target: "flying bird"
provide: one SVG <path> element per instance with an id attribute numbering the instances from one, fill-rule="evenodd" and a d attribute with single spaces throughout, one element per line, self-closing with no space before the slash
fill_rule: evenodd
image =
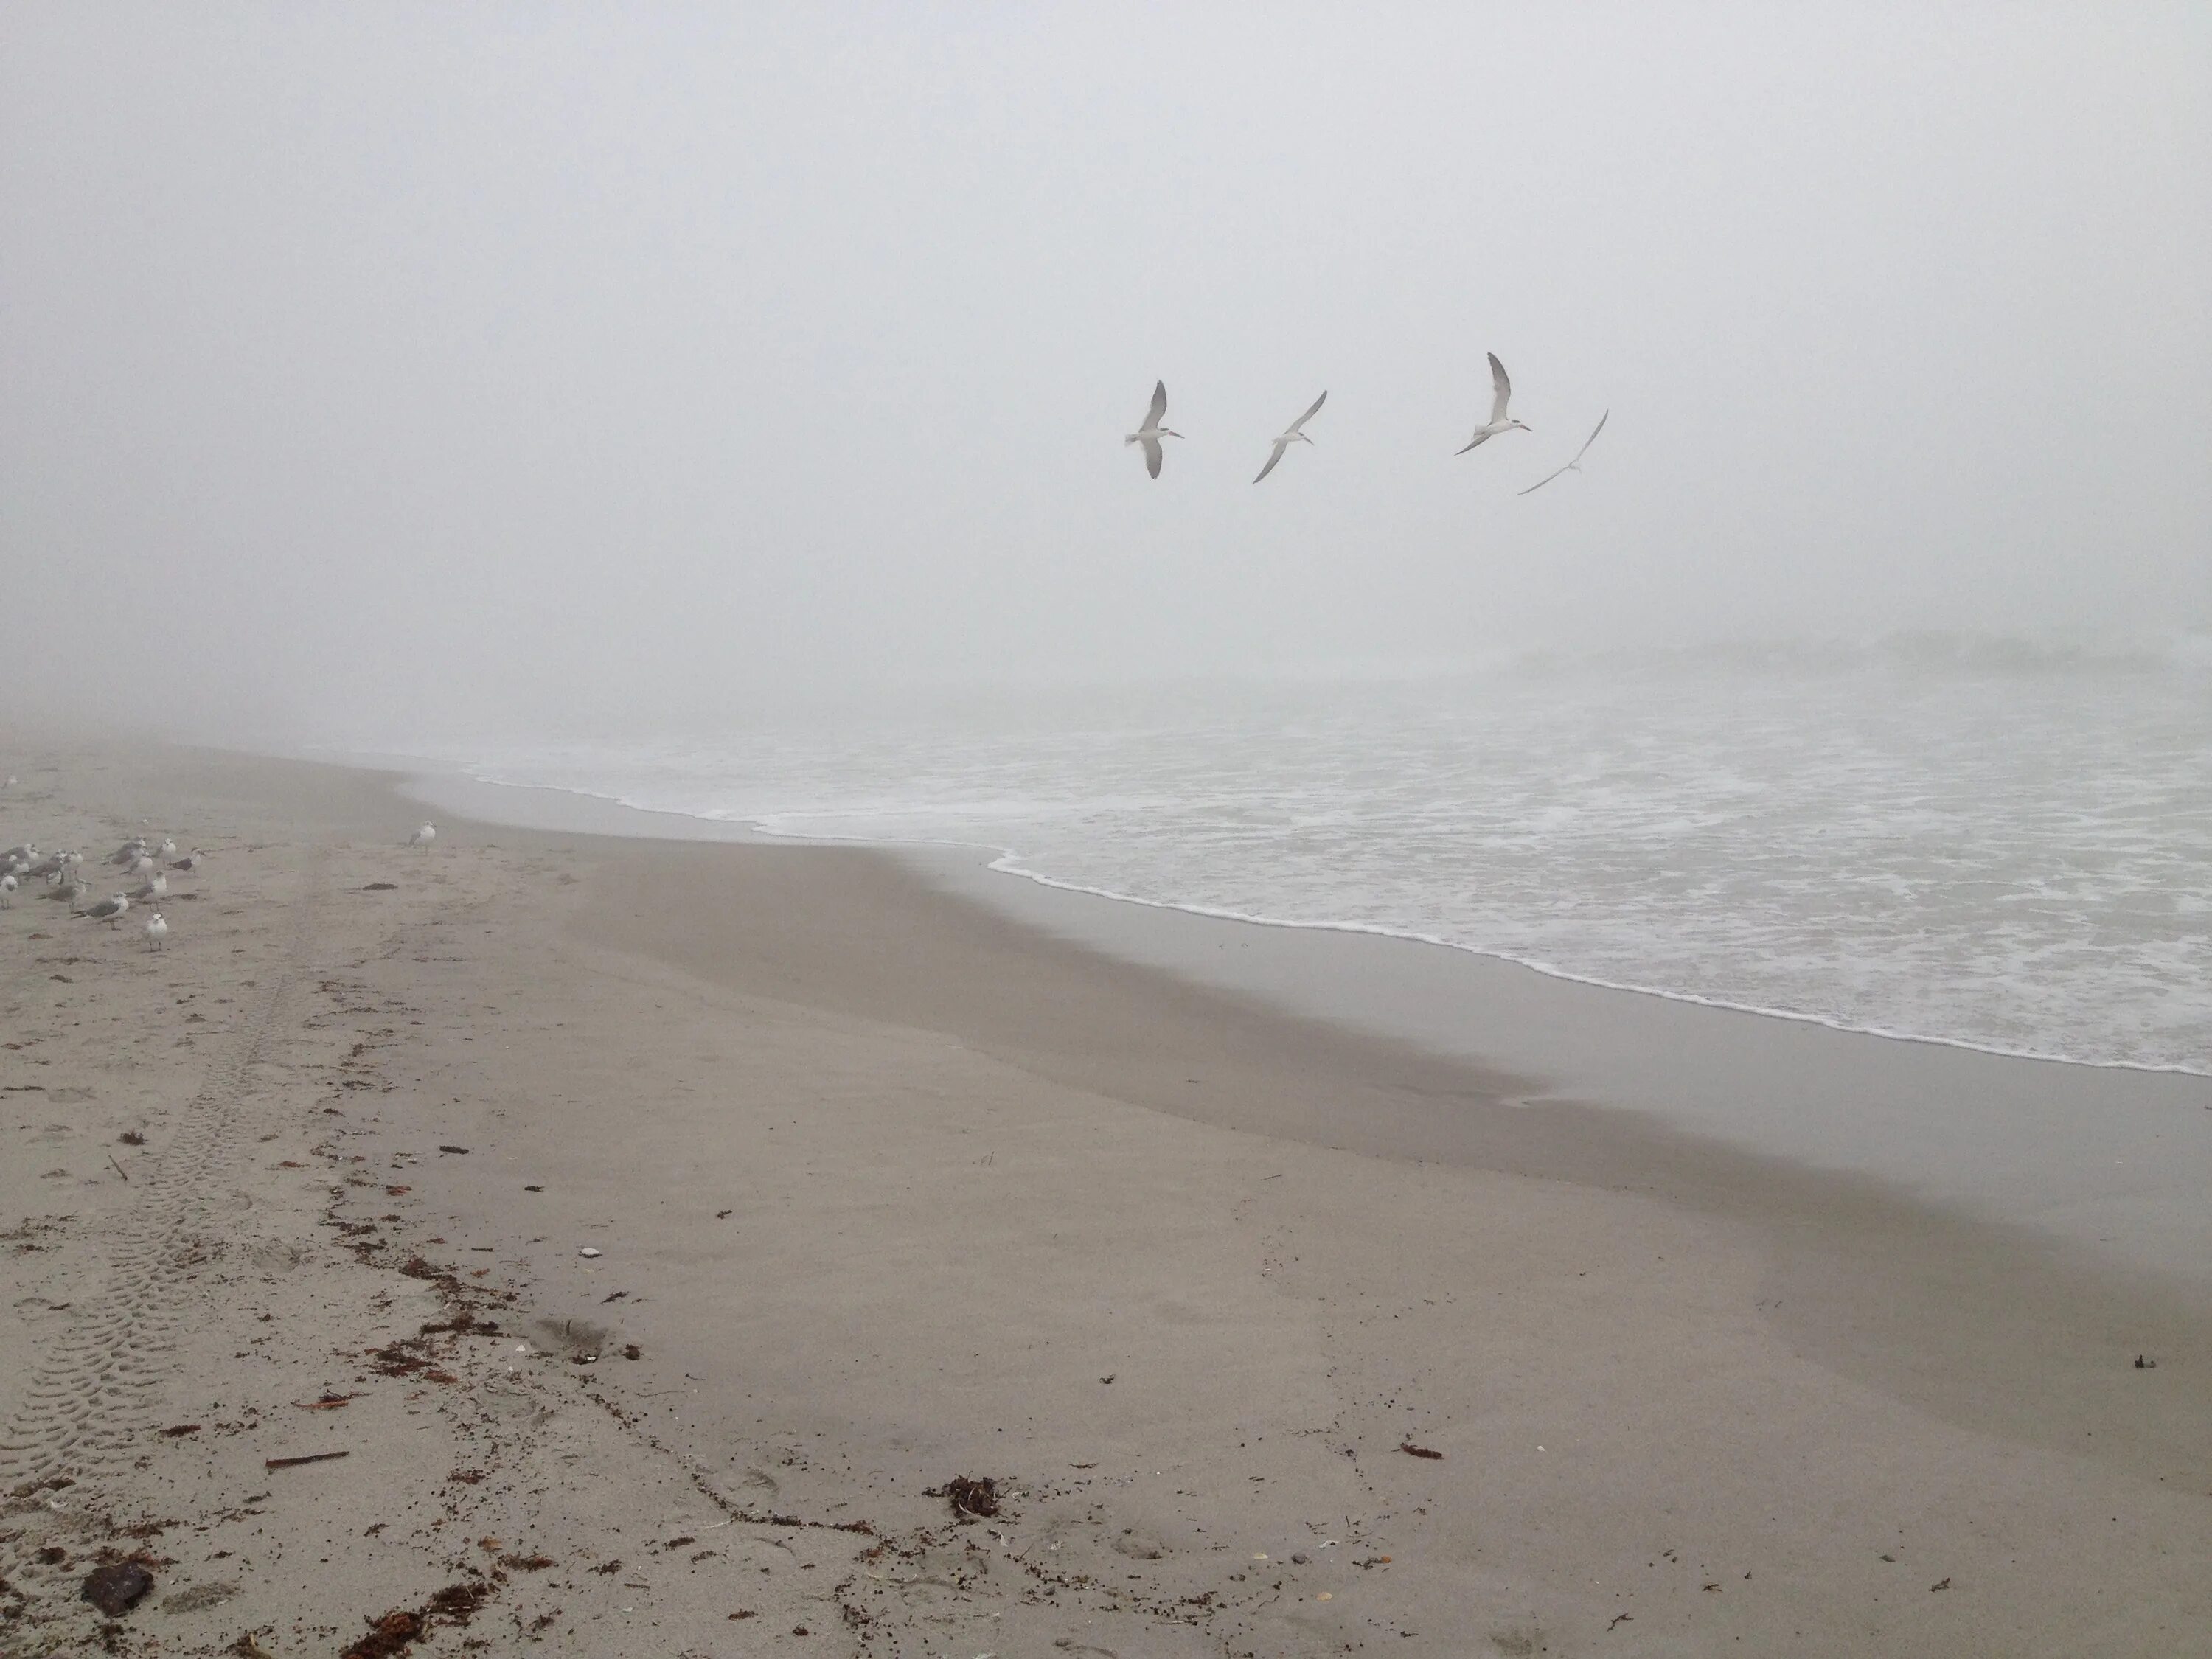
<path id="1" fill-rule="evenodd" d="M 1148 474 L 1156 480 L 1160 473 L 1163 459 L 1163 447 L 1159 440 L 1165 436 L 1182 437 L 1181 434 L 1160 426 L 1168 403 L 1164 380 L 1158 382 L 1145 420 L 1137 431 L 1125 436 L 1125 445 L 1139 444 L 1143 446 Z"/>
<path id="2" fill-rule="evenodd" d="M 1511 385 L 1505 368 L 1493 352 L 1487 356 L 1493 380 L 1493 399 L 1488 422 L 1475 431 L 1468 444 L 1456 453 L 1463 454 L 1498 434 L 1513 429 L 1533 430 L 1516 419 L 1508 419 L 1507 409 L 1511 392 Z"/>
<path id="3" fill-rule="evenodd" d="M 1311 444 L 1313 441 L 1303 434 L 1302 428 L 1321 409 L 1328 395 L 1326 389 L 1306 411 L 1283 433 L 1274 440 L 1270 457 L 1253 482 L 1256 483 L 1266 477 L 1278 465 L 1292 442 L 1302 442 Z"/>
<path id="4" fill-rule="evenodd" d="M 404 844 L 407 846 L 417 846 L 427 845 L 434 840 L 436 832 L 434 823 L 426 822 L 418 827 Z"/>
<path id="5" fill-rule="evenodd" d="M 1524 495 L 1539 489 L 1569 471 L 1581 471 L 1581 462 L 1583 456 L 1602 430 L 1609 416 L 1609 410 L 1601 414 L 1601 420 L 1581 447 L 1566 465 L 1517 494 Z"/>
<path id="6" fill-rule="evenodd" d="M 112 928 L 129 909 L 131 902 L 125 895 L 118 893 L 110 898 L 103 900 L 86 909 L 74 913 L 80 918 L 107 922 Z"/>

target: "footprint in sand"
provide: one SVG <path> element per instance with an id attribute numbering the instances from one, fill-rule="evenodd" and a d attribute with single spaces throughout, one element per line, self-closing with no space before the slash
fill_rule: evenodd
<path id="1" fill-rule="evenodd" d="M 1151 1561 L 1164 1559 L 1170 1552 L 1164 1541 L 1147 1528 L 1125 1528 L 1111 1540 L 1111 1547 L 1115 1552 L 1133 1559 Z"/>

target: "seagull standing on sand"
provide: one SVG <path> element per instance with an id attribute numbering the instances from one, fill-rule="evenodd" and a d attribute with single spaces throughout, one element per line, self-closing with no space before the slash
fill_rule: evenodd
<path id="1" fill-rule="evenodd" d="M 1602 430 L 1609 416 L 1609 410 L 1601 414 L 1601 420 L 1581 447 L 1566 465 L 1517 494 L 1524 495 L 1539 489 L 1569 471 L 1580 471 L 1583 457 Z"/>
<path id="2" fill-rule="evenodd" d="M 419 826 L 404 844 L 408 846 L 426 846 L 434 840 L 436 832 L 434 823 L 426 822 Z"/>
<path id="3" fill-rule="evenodd" d="M 1516 419 L 1508 419 L 1507 410 L 1511 388 L 1510 379 L 1502 363 L 1494 353 L 1487 354 L 1493 380 L 1493 399 L 1488 422 L 1475 431 L 1468 444 L 1456 453 L 1463 454 L 1499 434 L 1514 429 L 1533 430 Z"/>
<path id="4" fill-rule="evenodd" d="M 1325 390 L 1308 410 L 1282 434 L 1274 440 L 1270 457 L 1253 482 L 1256 483 L 1265 478 L 1278 465 L 1292 442 L 1312 443 L 1312 440 L 1303 434 L 1302 428 L 1320 410 L 1328 393 Z"/>
<path id="5" fill-rule="evenodd" d="M 167 895 L 167 886 L 165 874 L 158 871 L 129 896 L 135 901 L 142 902 Z"/>
<path id="6" fill-rule="evenodd" d="M 169 930 L 165 920 L 157 910 L 146 923 L 143 931 L 149 949 L 158 950 L 165 948 L 165 941 Z"/>
<path id="7" fill-rule="evenodd" d="M 81 918 L 106 922 L 112 928 L 130 908 L 130 900 L 125 895 L 119 893 L 75 914 Z"/>
<path id="8" fill-rule="evenodd" d="M 128 867 L 145 854 L 147 844 L 143 838 L 134 838 L 120 846 L 107 859 L 106 863 L 117 867 Z"/>
<path id="9" fill-rule="evenodd" d="M 0 908 L 12 908 L 14 896 L 18 886 L 16 877 L 12 872 L 0 876 Z"/>
<path id="10" fill-rule="evenodd" d="M 1159 441 L 1165 436 L 1182 437 L 1181 434 L 1160 426 L 1168 403 L 1164 380 L 1158 382 L 1145 421 L 1136 432 L 1125 435 L 1125 445 L 1139 444 L 1143 446 L 1148 473 L 1155 480 L 1159 477 L 1163 460 L 1163 447 Z"/>
<path id="11" fill-rule="evenodd" d="M 205 850 L 195 848 L 191 852 L 181 859 L 174 860 L 168 866 L 171 869 L 191 874 L 206 856 Z"/>

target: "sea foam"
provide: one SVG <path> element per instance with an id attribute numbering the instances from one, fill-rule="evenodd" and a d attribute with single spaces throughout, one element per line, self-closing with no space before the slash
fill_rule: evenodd
<path id="1" fill-rule="evenodd" d="M 1571 979 L 1871 1031 L 2077 1062 L 2212 1073 L 2212 704 L 2206 681 L 2169 656 L 2069 651 L 1935 637 L 1843 650 L 1528 664 L 1460 679 L 1079 691 L 918 701 L 893 718 L 826 720 L 701 737 L 478 745 L 435 757 L 489 780 L 551 786 L 792 836 L 977 846 L 1010 874 L 1119 898 L 1273 924 L 1391 933 L 1497 956 Z"/>

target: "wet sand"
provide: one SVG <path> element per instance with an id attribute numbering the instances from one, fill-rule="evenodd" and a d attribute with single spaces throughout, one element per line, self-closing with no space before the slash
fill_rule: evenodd
<path id="1" fill-rule="evenodd" d="M 981 854 L 915 848 L 897 856 L 930 883 L 1042 933 L 1240 996 L 1506 1074 L 1498 1087 L 1528 1103 L 1595 1105 L 1706 1140 L 1836 1173 L 1863 1176 L 1995 1222 L 2027 1224 L 2120 1267 L 2212 1282 L 2212 1079 L 2190 1075 L 2054 1063 L 1880 1036 L 1570 981 L 1478 954 L 1372 933 L 1269 927 L 1126 902 L 996 872 Z M 459 813 L 536 827 L 663 839 L 758 839 L 742 829 L 556 792 L 442 778 L 410 781 L 409 793 Z"/>
<path id="2" fill-rule="evenodd" d="M 155 1557 L 156 1591 L 122 1620 L 121 1650 L 337 1652 L 386 1612 L 428 1609 L 433 1644 L 587 1654 L 2076 1653 L 2203 1652 L 2212 1621 L 2208 1310 L 2197 1280 L 2004 1215 L 1559 1091 L 1570 1065 L 1453 1052 L 1352 1019 L 1316 1020 L 1229 975 L 1124 960 L 868 849 L 703 843 L 447 822 L 428 850 L 396 846 L 419 813 L 375 775 L 234 757 L 115 752 L 63 765 L 21 755 L 1 839 L 111 844 L 144 819 L 219 850 L 161 957 L 19 902 L 7 938 L 4 1181 L 10 1368 L 1 1386 L 11 1652 L 67 1651 L 94 1615 L 67 1597 L 102 1547 Z M 932 1490 L 956 1474 L 999 1478 L 1003 1513 L 964 1522 Z M 1894 1044 L 1897 1088 L 1948 1088 L 1925 1050 Z M 451 1586 L 482 1602 L 463 1632 L 429 1599 Z M 349 1458 L 270 1470 L 267 1459 L 325 1449 Z"/>

